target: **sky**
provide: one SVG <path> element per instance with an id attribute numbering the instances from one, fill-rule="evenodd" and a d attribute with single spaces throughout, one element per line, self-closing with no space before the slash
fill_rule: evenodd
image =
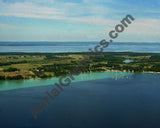
<path id="1" fill-rule="evenodd" d="M 109 36 L 108 33 L 112 30 L 114 30 L 115 26 L 120 23 L 121 20 L 129 14 L 133 16 L 135 19 L 125 30 L 124 32 L 120 33 L 118 38 L 114 40 L 117 42 L 160 42 L 160 0 L 0 0 L 0 41 L 99 41 L 103 39 L 109 40 Z"/>

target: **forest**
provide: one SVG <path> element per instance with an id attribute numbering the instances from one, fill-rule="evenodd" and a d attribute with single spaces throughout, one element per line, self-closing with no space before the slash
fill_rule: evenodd
<path id="1" fill-rule="evenodd" d="M 0 53 L 0 80 L 12 80 L 33 79 L 40 79 L 45 78 L 56 77 L 66 75 L 74 69 L 78 64 L 84 60 L 84 56 L 88 57 L 91 53 L 87 52 L 77 53 L 79 52 L 75 53 Z M 160 54 L 158 53 L 143 53 L 121 52 L 105 52 L 103 53 L 99 53 L 95 55 L 92 59 L 90 57 L 90 62 L 86 67 L 81 73 L 90 72 L 94 72 L 115 71 L 122 71 L 140 73 L 145 72 L 160 73 Z M 130 62 L 126 63 L 125 60 L 132 60 L 132 62 Z"/>

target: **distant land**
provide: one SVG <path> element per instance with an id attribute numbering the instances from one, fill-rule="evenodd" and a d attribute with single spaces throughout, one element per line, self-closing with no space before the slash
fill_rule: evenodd
<path id="1" fill-rule="evenodd" d="M 0 42 L 0 52 L 24 52 L 31 53 L 35 52 L 40 53 L 58 53 L 77 52 L 86 52 L 90 51 L 87 49 L 91 48 L 93 48 L 100 42 L 98 41 L 93 41 L 85 42 L 75 41 L 57 42 L 40 41 L 34 42 L 27 42 L 23 41 L 21 42 Z M 160 53 L 160 43 L 158 42 L 136 42 L 112 42 L 114 43 L 110 43 L 109 47 L 105 48 L 104 51 L 105 52 L 129 52 L 154 53 Z"/>

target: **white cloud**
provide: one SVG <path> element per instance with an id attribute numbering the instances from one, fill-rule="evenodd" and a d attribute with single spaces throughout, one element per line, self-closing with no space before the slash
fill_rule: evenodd
<path id="1" fill-rule="evenodd" d="M 54 8 L 44 7 L 38 6 L 32 3 L 19 3 L 9 4 L 3 3 L 2 7 L 1 5 L 0 11 L 1 15 L 5 15 L 9 14 L 14 16 L 19 15 L 23 15 L 21 14 L 27 15 L 28 13 L 28 15 L 32 14 L 39 15 L 63 15 L 64 13 Z"/>
<path id="2" fill-rule="evenodd" d="M 146 35 L 158 35 L 156 36 L 160 35 L 160 30 L 159 28 L 160 24 L 160 20 L 158 19 L 138 19 L 134 21 L 133 24 L 131 24 L 128 28 L 130 29 L 126 31 L 132 34 L 136 34 L 139 35 L 137 34 Z"/>
<path id="3" fill-rule="evenodd" d="M 114 23 L 116 21 L 112 20 L 109 20 L 105 18 L 103 18 L 103 15 L 109 15 L 110 12 L 116 12 L 116 10 L 100 6 L 87 5 L 75 3 L 55 3 L 56 7 L 52 7 L 44 6 L 37 4 L 29 2 L 19 3 L 2 3 L 1 1 L 0 15 L 7 16 L 21 17 L 30 18 L 34 18 L 51 19 L 55 19 L 66 20 L 71 21 L 88 23 L 93 24 L 106 25 L 110 23 Z M 84 13 L 85 15 L 87 11 L 87 14 L 90 14 L 90 16 L 83 16 Z M 39 1 L 38 2 L 38 3 L 42 1 L 43 0 Z M 54 2 L 53 0 L 52 2 Z"/>
<path id="4" fill-rule="evenodd" d="M 21 17 L 28 18 L 34 18 L 49 19 L 67 21 L 78 23 L 83 23 L 95 25 L 100 25 L 104 26 L 104 32 L 108 32 L 114 28 L 116 24 L 119 24 L 122 17 L 121 16 L 116 14 L 128 12 L 125 12 L 129 10 L 127 10 L 113 9 L 103 5 L 96 4 L 97 0 L 84 0 L 84 3 L 73 3 L 67 2 L 65 3 L 59 2 L 52 0 L 27 0 L 27 2 L 4 3 L 2 0 L 0 0 L 0 4 L 1 6 L 0 11 L 0 15 L 5 16 Z M 129 36 L 127 37 L 132 37 L 132 36 L 139 39 L 146 36 L 151 37 L 159 36 L 160 34 L 159 25 L 160 27 L 160 20 L 158 19 L 136 19 L 126 30 L 123 34 L 124 35 Z M 101 31 L 100 34 L 96 30 L 93 34 L 94 28 L 92 32 L 87 32 L 88 34 L 85 33 L 86 30 L 84 29 L 85 30 L 80 32 L 76 35 L 85 35 L 91 38 L 95 37 L 96 39 L 101 38 Z M 0 24 L 0 28 L 7 29 L 30 29 L 39 30 L 39 28 L 34 28 L 17 26 L 5 24 Z M 159 11 L 157 10 L 145 10 L 145 12 L 155 13 L 159 13 Z M 106 0 L 100 0 L 100 1 L 97 2 L 107 2 L 114 4 L 115 0 L 114 2 L 110 0 L 104 1 Z M 49 29 L 45 29 L 45 31 L 57 31 L 59 30 Z M 121 18 L 118 18 L 119 20 L 115 19 L 115 15 L 116 17 L 121 17 Z M 107 18 L 105 17 L 110 16 L 111 18 Z M 62 31 L 66 31 L 65 27 L 64 30 L 60 30 Z M 134 9 L 136 8 L 132 8 L 132 10 Z"/>
<path id="5" fill-rule="evenodd" d="M 159 42 L 160 38 L 159 39 L 160 31 L 159 27 L 160 25 L 160 20 L 156 19 L 136 19 L 136 20 L 131 23 L 133 24 L 131 24 L 127 27 L 123 33 L 120 33 L 118 39 L 115 40 L 120 41 L 125 41 L 129 42 L 128 41 L 142 42 L 146 41 L 144 42 Z"/>

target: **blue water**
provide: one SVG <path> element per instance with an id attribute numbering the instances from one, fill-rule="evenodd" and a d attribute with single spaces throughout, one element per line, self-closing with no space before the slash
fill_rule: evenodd
<path id="1" fill-rule="evenodd" d="M 122 62 L 127 63 L 134 62 L 134 60 L 127 60 L 129 59 L 125 60 Z"/>
<path id="2" fill-rule="evenodd" d="M 160 75 L 156 74 L 134 74 L 124 77 L 119 77 L 118 79 L 110 78 L 95 80 L 72 83 L 69 87 L 64 88 L 64 91 L 53 101 L 50 99 L 51 104 L 47 105 L 47 109 L 37 115 L 36 121 L 32 116 L 30 111 L 30 107 L 33 106 L 38 108 L 38 102 L 43 101 L 43 99 L 46 95 L 45 92 L 51 90 L 54 86 L 46 86 L 26 88 L 8 91 L 0 92 L 0 127 L 3 128 L 160 128 L 160 85 L 159 87 L 160 80 Z"/>
<path id="3" fill-rule="evenodd" d="M 0 42 L 0 52 L 44 52 L 54 53 L 65 52 L 88 52 L 88 48 L 93 48 L 100 42 Z M 105 48 L 104 51 L 115 52 L 123 51 L 124 52 L 145 52 L 156 53 L 160 53 L 160 43 L 158 42 L 150 43 L 140 42 L 134 43 L 136 42 L 124 42 L 126 43 L 120 42 L 112 42 L 114 43 L 110 43 L 109 47 Z"/>
<path id="4" fill-rule="evenodd" d="M 78 81 L 74 82 L 68 87 L 64 88 L 64 91 L 53 101 L 50 99 L 51 104 L 47 105 L 47 109 L 37 115 L 36 121 L 33 117 L 29 107 L 33 106 L 38 108 L 38 104 L 46 95 L 45 91 L 51 91 L 54 86 L 50 84 L 55 80 L 51 79 L 39 81 L 30 80 L 26 81 L 4 81 L 0 82 L 0 128 L 160 128 L 160 85 L 159 87 L 160 79 L 160 74 L 135 74 L 133 73 L 129 75 L 118 75 L 114 73 L 116 77 L 105 77 L 104 72 L 97 75 L 94 75 L 95 79 L 85 77 L 84 81 Z M 0 42 L 0 52 L 47 52 L 51 53 L 66 52 L 87 52 L 89 48 L 93 48 L 100 42 Z M 111 43 L 110 46 L 105 49 L 105 51 L 117 52 L 121 51 L 136 52 L 141 52 L 160 53 L 160 43 L 134 43 L 136 42 L 120 43 Z"/>

